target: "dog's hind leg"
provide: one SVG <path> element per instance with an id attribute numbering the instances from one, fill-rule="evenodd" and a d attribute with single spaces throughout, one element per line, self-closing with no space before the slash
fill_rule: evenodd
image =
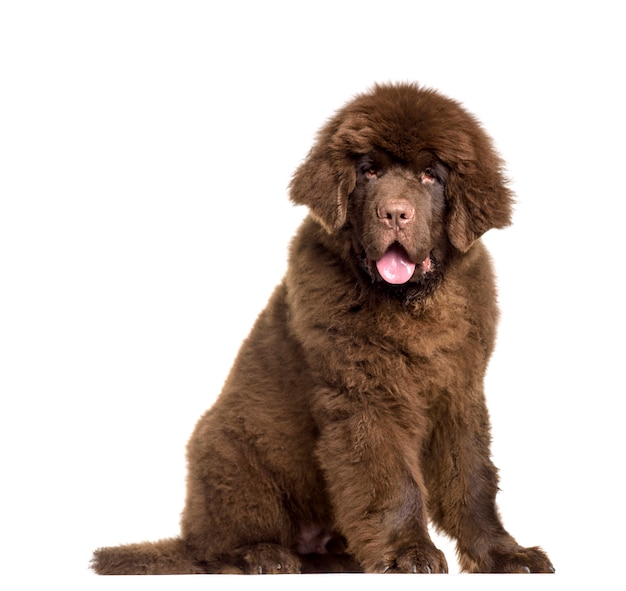
<path id="1" fill-rule="evenodd" d="M 211 560 L 205 564 L 206 571 L 213 574 L 299 574 L 301 570 L 301 560 L 295 552 L 278 544 L 266 543 L 256 543 L 236 550 L 216 560 Z"/>

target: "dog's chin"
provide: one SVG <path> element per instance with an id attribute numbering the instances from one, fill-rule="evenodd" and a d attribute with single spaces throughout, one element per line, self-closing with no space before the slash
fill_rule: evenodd
<path id="1" fill-rule="evenodd" d="M 443 268 L 437 261 L 436 256 L 432 253 L 421 263 L 415 264 L 415 268 L 408 280 L 401 283 L 393 283 L 386 280 L 381 274 L 375 261 L 370 258 L 364 253 L 360 259 L 360 267 L 367 277 L 370 288 L 376 294 L 409 303 L 423 298 L 433 293 L 439 286 L 443 278 Z"/>

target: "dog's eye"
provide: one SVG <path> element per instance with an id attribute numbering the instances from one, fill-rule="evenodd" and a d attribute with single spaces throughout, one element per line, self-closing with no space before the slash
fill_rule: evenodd
<path id="1" fill-rule="evenodd" d="M 365 162 L 358 167 L 359 172 L 364 178 L 368 180 L 377 178 L 379 176 L 379 172 L 377 168 L 373 166 L 371 162 Z"/>
<path id="2" fill-rule="evenodd" d="M 421 175 L 421 180 L 423 184 L 430 184 L 434 183 L 437 179 L 437 177 L 433 169 L 429 167 L 424 170 Z"/>

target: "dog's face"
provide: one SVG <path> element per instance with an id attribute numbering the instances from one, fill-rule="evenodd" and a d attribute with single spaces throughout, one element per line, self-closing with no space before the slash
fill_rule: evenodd
<path id="1" fill-rule="evenodd" d="M 446 257 L 445 222 L 446 209 L 445 190 L 448 174 L 447 167 L 429 152 L 421 153 L 409 163 L 401 163 L 383 151 L 376 150 L 359 157 L 355 160 L 356 185 L 348 200 L 347 221 L 356 230 L 353 234 L 354 254 L 360 259 L 362 267 L 375 282 L 384 282 L 391 285 L 422 284 L 435 277 Z"/>
<path id="2" fill-rule="evenodd" d="M 488 137 L 474 118 L 457 103 L 435 92 L 410 84 L 376 86 L 370 93 L 358 96 L 337 113 L 319 133 L 317 142 L 294 176 L 291 185 L 291 198 L 295 203 L 307 205 L 315 219 L 332 235 L 352 237 L 350 257 L 358 261 L 358 267 L 375 283 L 404 294 L 428 291 L 440 281 L 447 261 L 468 251 L 474 241 L 490 228 L 502 228 L 510 223 L 512 199 L 501 171 L 501 162 Z"/>

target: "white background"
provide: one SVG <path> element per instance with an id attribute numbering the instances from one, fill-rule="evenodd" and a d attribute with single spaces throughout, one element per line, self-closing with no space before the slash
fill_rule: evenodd
<path id="1" fill-rule="evenodd" d="M 33 2 L 22 0 L 0 4 L 0 434 L 1 440 L 0 535 L 2 575 L 14 588 L 33 588 L 35 579 L 104 587 L 278 588 L 295 582 L 253 578 L 188 577 L 182 581 L 96 577 L 86 569 L 94 547 L 176 535 L 184 497 L 184 447 L 196 420 L 215 398 L 244 337 L 284 272 L 287 244 L 304 212 L 288 203 L 286 186 L 321 124 L 349 98 L 376 82 L 416 80 L 460 100 L 483 121 L 506 161 L 518 201 L 514 227 L 487 235 L 499 276 L 503 320 L 487 383 L 494 435 L 493 456 L 501 471 L 500 507 L 506 525 L 522 544 L 544 546 L 559 572 L 555 578 L 507 578 L 507 585 L 554 587 L 586 577 L 612 578 L 622 564 L 618 532 L 624 528 L 624 279 L 624 66 L 623 17 L 617 1 L 496 1 L 260 2 L 113 1 Z M 478 577 L 428 578 L 430 586 L 476 584 Z M 327 584 L 338 579 L 301 577 L 297 585 Z M 413 589 L 413 578 L 398 577 L 395 585 Z M 442 541 L 454 572 L 454 552 Z M 359 586 L 370 578 L 344 579 Z"/>

